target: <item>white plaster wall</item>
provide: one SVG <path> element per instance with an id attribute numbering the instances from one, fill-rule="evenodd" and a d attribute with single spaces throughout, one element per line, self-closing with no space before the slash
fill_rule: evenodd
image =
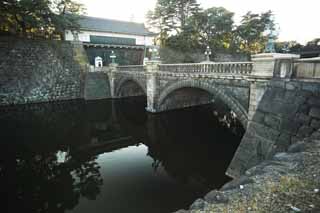
<path id="1" fill-rule="evenodd" d="M 86 31 L 82 31 L 78 33 L 79 39 L 80 41 L 85 42 L 90 42 L 90 35 L 99 36 L 119 37 L 122 38 L 131 38 L 136 39 L 136 45 L 143 45 L 148 46 L 153 45 L 153 37 L 151 36 L 142 36 L 126 34 L 113 33 L 103 32 Z M 71 32 L 72 31 L 66 31 L 65 38 L 66 40 L 70 41 L 74 40 L 73 35 Z"/>

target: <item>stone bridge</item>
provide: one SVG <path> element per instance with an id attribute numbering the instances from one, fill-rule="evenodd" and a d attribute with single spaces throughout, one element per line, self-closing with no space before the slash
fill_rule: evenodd
<path id="1" fill-rule="evenodd" d="M 252 56 L 252 62 L 209 63 L 189 64 L 162 64 L 156 61 L 150 61 L 144 66 L 118 66 L 114 65 L 100 70 L 109 78 L 110 93 L 112 98 L 117 98 L 142 95 L 147 95 L 147 105 L 146 110 L 153 113 L 196 105 L 211 103 L 218 99 L 224 103 L 236 116 L 245 128 L 246 132 L 236 153 L 226 173 L 230 176 L 236 178 L 243 174 L 248 169 L 271 157 L 277 152 L 286 151 L 289 145 L 307 137 L 320 128 L 320 58 L 300 59 L 298 55 L 268 53 L 270 54 L 260 54 Z"/>
<path id="2" fill-rule="evenodd" d="M 272 54 L 260 54 L 253 57 L 253 62 L 204 63 L 190 64 L 162 64 L 158 61 L 149 61 L 145 66 L 141 65 L 129 66 L 117 66 L 112 63 L 110 67 L 100 68 L 100 71 L 104 72 L 108 75 L 109 81 L 111 98 L 118 98 L 145 95 L 147 96 L 147 105 L 146 110 L 152 113 L 198 105 L 211 103 L 218 99 L 224 103 L 237 117 L 245 129 L 248 123 L 249 118 L 253 115 L 266 88 L 268 81 L 276 75 L 275 70 L 276 68 L 281 75 L 292 72 L 293 67 L 289 66 L 292 60 L 298 56 L 294 55 Z"/>
<path id="3" fill-rule="evenodd" d="M 141 95 L 147 95 L 147 105 L 146 110 L 153 113 L 196 105 L 207 104 L 219 99 L 223 102 L 237 115 L 243 126 L 247 125 L 249 112 L 251 83 L 249 77 L 252 73 L 253 64 L 251 62 L 241 63 L 222 63 L 182 64 L 163 65 L 158 62 L 150 62 L 145 66 L 120 66 L 111 68 L 109 74 L 111 93 L 112 98 L 117 98 Z M 250 105 L 256 105 L 254 102 Z"/>

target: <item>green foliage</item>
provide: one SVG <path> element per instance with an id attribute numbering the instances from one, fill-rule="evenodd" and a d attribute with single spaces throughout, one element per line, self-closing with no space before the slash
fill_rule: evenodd
<path id="1" fill-rule="evenodd" d="M 233 17 L 234 13 L 231 12 L 222 7 L 212 7 L 191 17 L 189 20 L 189 28 L 193 28 L 192 33 L 196 33 L 198 38 L 199 43 L 203 46 L 207 46 L 208 45 L 215 50 L 219 50 L 228 48 L 230 43 L 232 34 L 233 26 L 234 22 L 233 21 Z"/>
<path id="2" fill-rule="evenodd" d="M 266 12 L 261 14 L 256 14 L 249 12 L 243 16 L 241 23 L 234 32 L 234 43 L 237 47 L 246 52 L 253 53 L 257 53 L 262 51 L 267 41 L 267 36 L 263 34 L 268 26 L 272 29 L 274 29 L 274 22 L 272 19 L 273 14 L 270 10 Z"/>
<path id="3" fill-rule="evenodd" d="M 301 46 L 298 42 L 294 41 L 284 41 L 282 42 L 275 42 L 275 46 L 276 52 L 281 53 L 286 53 L 290 52 L 295 49 L 297 48 L 301 48 Z"/>
<path id="4" fill-rule="evenodd" d="M 186 25 L 188 18 L 196 14 L 200 11 L 199 4 L 197 4 L 196 0 L 158 0 L 154 11 L 149 11 L 147 15 L 147 19 L 149 24 L 160 31 L 160 42 L 164 43 L 166 38 L 168 37 L 168 33 L 173 32 L 173 31 L 178 34 L 183 31 Z"/>
<path id="5" fill-rule="evenodd" d="M 243 16 L 241 23 L 236 27 L 233 20 L 234 13 L 229 11 L 222 7 L 212 7 L 202 11 L 195 0 L 158 0 L 154 11 L 149 11 L 147 17 L 149 25 L 159 30 L 159 42 L 162 48 L 174 49 L 178 52 L 203 52 L 208 44 L 214 52 L 229 53 L 237 53 L 241 52 L 247 54 L 261 52 L 264 48 L 267 41 L 266 32 L 267 28 L 274 29 L 274 24 L 273 15 L 271 11 L 259 14 L 249 12 Z"/>
<path id="6" fill-rule="evenodd" d="M 78 22 L 79 15 L 83 13 L 84 9 L 82 5 L 72 0 L 5 0 L 0 2 L 0 30 L 12 34 L 29 35 L 33 35 L 45 37 L 49 37 L 53 35 L 59 35 L 62 39 L 65 29 L 76 30 L 79 28 Z"/>
<path id="7" fill-rule="evenodd" d="M 188 52 L 178 50 L 171 48 L 161 48 L 160 51 L 161 62 L 168 64 L 179 63 L 197 63 L 205 60 L 205 58 L 201 51 L 196 49 L 193 51 L 186 51 Z"/>

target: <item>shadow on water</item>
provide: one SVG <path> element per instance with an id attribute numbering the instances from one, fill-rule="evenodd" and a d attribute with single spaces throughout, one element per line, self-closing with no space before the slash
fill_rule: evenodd
<path id="1" fill-rule="evenodd" d="M 0 168 L 1 188 L 6 196 L 3 206 L 7 205 L 8 212 L 74 212 L 78 213 L 87 212 L 156 212 L 171 212 L 181 208 L 186 208 L 196 199 L 211 190 L 220 187 L 230 179 L 224 174 L 241 139 L 243 130 L 239 124 L 220 103 L 167 112 L 155 115 L 146 113 L 144 109 L 146 100 L 144 96 L 113 101 L 107 100 L 88 102 L 79 101 L 53 104 L 41 104 L 4 108 L 0 109 L 0 127 L 1 131 Z"/>

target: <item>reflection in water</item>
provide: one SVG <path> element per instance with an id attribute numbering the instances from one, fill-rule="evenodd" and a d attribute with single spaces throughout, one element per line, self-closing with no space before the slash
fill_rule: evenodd
<path id="1" fill-rule="evenodd" d="M 0 186 L 7 198 L 4 202 L 9 212 L 73 212 L 77 213 L 88 212 L 140 212 L 169 212 L 182 208 L 186 208 L 197 198 L 202 196 L 211 189 L 221 187 L 228 179 L 224 173 L 238 145 L 243 132 L 238 122 L 233 119 L 231 114 L 218 104 L 173 111 L 155 115 L 146 113 L 144 109 L 146 98 L 132 98 L 114 101 L 77 102 L 69 103 L 46 104 L 5 108 L 0 109 L 1 148 L 0 153 Z"/>

